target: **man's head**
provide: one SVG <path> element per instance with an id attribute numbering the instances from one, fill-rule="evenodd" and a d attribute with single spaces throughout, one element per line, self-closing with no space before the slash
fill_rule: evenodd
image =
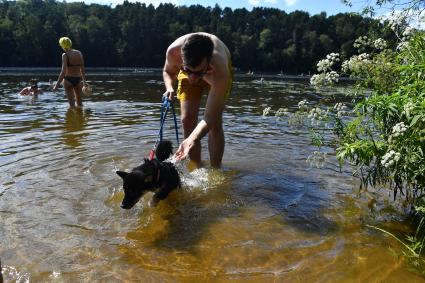
<path id="1" fill-rule="evenodd" d="M 32 89 L 37 88 L 38 88 L 38 80 L 34 78 L 33 77 L 30 81 L 30 85 Z"/>
<path id="2" fill-rule="evenodd" d="M 210 37 L 200 34 L 193 34 L 186 38 L 181 49 L 181 54 L 184 66 L 195 67 L 200 65 L 205 58 L 209 62 L 211 59 L 214 45 Z"/>
<path id="3" fill-rule="evenodd" d="M 181 53 L 183 64 L 182 70 L 187 73 L 190 79 L 198 79 L 202 77 L 206 71 L 209 65 L 212 56 L 213 50 L 214 45 L 210 37 L 200 34 L 192 34 L 186 38 L 183 44 L 181 49 Z"/>

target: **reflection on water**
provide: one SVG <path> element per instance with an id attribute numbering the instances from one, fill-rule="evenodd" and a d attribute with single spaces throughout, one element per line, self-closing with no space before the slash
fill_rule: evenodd
<path id="1" fill-rule="evenodd" d="M 158 133 L 162 84 L 159 76 L 141 76 L 113 78 L 91 76 L 95 94 L 85 98 L 85 108 L 68 110 L 65 96 L 61 93 L 46 92 L 38 97 L 36 103 L 30 104 L 15 93 L 28 78 L 6 78 L 0 86 L 0 161 L 0 256 L 5 282 L 131 282 L 203 282 L 207 281 L 266 282 L 309 281 L 364 282 L 398 281 L 421 282 L 422 278 L 408 267 L 403 258 L 389 254 L 389 246 L 400 255 L 403 249 L 395 240 L 368 228 L 366 224 L 381 226 L 398 235 L 410 228 L 403 220 L 403 213 L 386 194 L 369 192 L 378 201 L 373 212 L 368 207 L 368 196 L 358 193 L 357 182 L 346 168 L 340 173 L 334 157 L 329 153 L 323 169 L 311 168 L 306 161 L 313 148 L 309 142 L 309 133 L 302 128 L 290 127 L 284 118 L 262 117 L 264 107 L 296 111 L 298 102 L 305 99 L 312 103 L 335 103 L 332 93 L 319 93 L 301 81 L 285 81 L 280 78 L 267 78 L 260 82 L 255 78 L 237 79 L 224 114 L 226 141 L 223 172 L 204 169 L 187 172 L 186 163 L 177 164 L 184 187 L 174 192 L 156 207 L 148 206 L 150 195 L 144 197 L 132 210 L 122 210 L 119 205 L 123 197 L 121 179 L 114 173 L 117 169 L 128 170 L 140 164 L 154 144 Z M 165 130 L 165 137 L 174 141 L 172 120 Z M 205 140 L 203 156 L 208 158 Z"/>
<path id="2" fill-rule="evenodd" d="M 90 117 L 90 111 L 85 109 L 79 108 L 69 108 L 66 112 L 65 116 L 64 129 L 63 136 L 65 144 L 72 148 L 75 148 L 81 145 L 81 140 L 89 134 L 84 131 Z"/>

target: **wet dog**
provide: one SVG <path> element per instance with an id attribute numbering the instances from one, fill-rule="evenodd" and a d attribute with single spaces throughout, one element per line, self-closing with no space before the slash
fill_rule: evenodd
<path id="1" fill-rule="evenodd" d="M 131 209 L 147 191 L 155 192 L 152 201 L 153 205 L 155 205 L 161 200 L 165 199 L 174 189 L 181 187 L 181 181 L 178 172 L 172 163 L 164 161 L 169 157 L 172 152 L 172 145 L 170 141 L 163 141 L 158 144 L 156 151 L 156 156 L 153 160 L 145 159 L 143 163 L 140 166 L 133 168 L 131 172 L 117 171 L 116 172 L 123 180 L 124 198 L 121 205 L 122 209 Z"/>

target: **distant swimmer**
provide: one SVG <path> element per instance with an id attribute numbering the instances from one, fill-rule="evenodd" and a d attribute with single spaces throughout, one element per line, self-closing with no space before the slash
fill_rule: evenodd
<path id="1" fill-rule="evenodd" d="M 58 89 L 60 83 L 64 82 L 63 83 L 68 100 L 70 108 L 82 107 L 82 95 L 83 86 L 87 86 L 86 79 L 83 56 L 80 51 L 72 48 L 72 41 L 67 37 L 61 37 L 59 40 L 59 44 L 64 51 L 65 51 L 62 55 L 62 67 L 61 72 L 57 81 L 52 90 L 55 91 Z"/>
<path id="2" fill-rule="evenodd" d="M 34 95 L 38 95 L 43 93 L 43 92 L 38 86 L 38 80 L 34 78 L 33 77 L 30 81 L 30 86 L 24 88 L 20 91 L 20 95 L 27 96 Z"/>

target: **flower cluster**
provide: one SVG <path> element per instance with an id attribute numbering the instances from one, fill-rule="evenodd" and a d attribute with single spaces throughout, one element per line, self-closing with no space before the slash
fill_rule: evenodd
<path id="1" fill-rule="evenodd" d="M 323 167 L 323 166 L 326 161 L 326 152 L 314 151 L 312 155 L 308 156 L 307 160 L 305 161 L 307 162 L 312 166 L 319 168 Z"/>
<path id="2" fill-rule="evenodd" d="M 380 38 L 374 40 L 365 36 L 360 36 L 360 37 L 356 39 L 353 45 L 356 48 L 360 51 L 365 51 L 368 47 L 372 47 L 378 50 L 382 50 L 386 48 L 387 47 L 387 43 L 384 39 Z"/>
<path id="3" fill-rule="evenodd" d="M 360 36 L 360 37 L 356 39 L 353 45 L 353 46 L 359 50 L 364 50 L 366 47 L 371 46 L 372 42 L 367 36 Z"/>
<path id="4" fill-rule="evenodd" d="M 308 104 L 307 100 L 303 99 L 305 100 L 300 100 L 302 101 L 298 102 L 298 107 L 300 110 L 304 110 L 308 108 Z"/>
<path id="5" fill-rule="evenodd" d="M 332 69 L 330 68 L 336 63 L 340 61 L 339 54 L 337 53 L 331 53 L 326 56 L 326 59 L 324 59 L 320 60 L 317 64 L 317 68 L 319 72 L 325 72 Z"/>
<path id="6" fill-rule="evenodd" d="M 388 25 L 393 31 L 397 32 L 400 27 L 406 22 L 406 15 L 405 15 L 399 11 L 392 11 L 392 12 L 388 14 L 381 17 L 382 20 L 384 20 L 388 21 Z"/>
<path id="7" fill-rule="evenodd" d="M 284 116 L 288 116 L 289 114 L 288 108 L 280 108 L 276 111 L 275 116 L 276 118 L 277 116 L 277 120 L 281 120 L 281 118 L 279 117 Z"/>
<path id="8" fill-rule="evenodd" d="M 337 113 L 338 118 L 339 117 L 343 115 L 345 110 L 346 108 L 347 110 L 347 106 L 343 103 L 340 102 L 335 104 L 334 109 Z"/>
<path id="9" fill-rule="evenodd" d="M 340 76 L 337 72 L 333 71 L 328 72 L 330 73 L 322 73 L 313 75 L 310 79 L 310 84 L 312 84 L 314 86 L 318 86 L 322 85 L 331 84 L 335 83 L 339 81 Z"/>
<path id="10" fill-rule="evenodd" d="M 406 42 L 409 41 L 413 34 L 413 30 L 414 31 L 411 27 L 406 27 L 402 34 L 402 41 Z"/>
<path id="11" fill-rule="evenodd" d="M 342 67 L 342 71 L 346 73 L 349 73 L 350 71 L 355 72 L 359 72 L 365 69 L 371 64 L 370 55 L 366 53 L 362 53 L 362 54 L 352 56 L 349 60 L 343 62 Z"/>
<path id="12" fill-rule="evenodd" d="M 338 82 L 339 80 L 340 75 L 336 72 L 334 71 L 330 71 L 332 72 L 326 73 L 325 78 L 326 81 L 330 83 Z"/>
<path id="13" fill-rule="evenodd" d="M 397 50 L 399 51 L 403 51 L 409 48 L 409 43 L 404 41 L 400 42 L 397 46 Z"/>
<path id="14" fill-rule="evenodd" d="M 392 134 L 395 138 L 396 137 L 403 135 L 403 133 L 407 130 L 407 126 L 403 123 L 405 122 L 399 122 L 401 123 L 397 123 L 393 128 L 392 130 Z"/>
<path id="15" fill-rule="evenodd" d="M 325 73 L 321 73 L 319 74 L 314 74 L 310 79 L 310 84 L 314 86 L 324 85 L 325 83 L 326 77 Z"/>
<path id="16" fill-rule="evenodd" d="M 386 168 L 387 168 L 394 165 L 397 161 L 398 162 L 401 156 L 401 154 L 397 152 L 393 151 L 395 150 L 390 150 L 390 151 L 386 153 L 381 161 L 381 165 L 382 165 Z"/>
<path id="17" fill-rule="evenodd" d="M 319 118 L 323 115 L 325 111 L 323 110 L 318 107 L 315 107 L 311 109 L 308 115 L 308 118 L 313 119 L 317 119 Z"/>
<path id="18" fill-rule="evenodd" d="M 267 116 L 270 112 L 271 108 L 272 107 L 266 107 L 263 111 L 263 117 Z"/>
<path id="19" fill-rule="evenodd" d="M 412 102 L 409 102 L 407 103 L 403 106 L 405 115 L 408 116 L 410 116 L 410 113 L 414 110 L 415 106 L 416 105 Z"/>
<path id="20" fill-rule="evenodd" d="M 378 50 L 382 50 L 386 48 L 387 47 L 387 43 L 384 39 L 380 38 L 376 39 L 373 43 L 373 46 Z"/>

